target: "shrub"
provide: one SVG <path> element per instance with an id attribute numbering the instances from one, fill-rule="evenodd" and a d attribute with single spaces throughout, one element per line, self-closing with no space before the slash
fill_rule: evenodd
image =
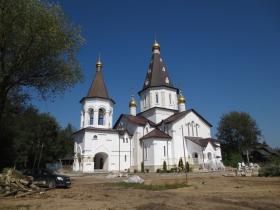
<path id="1" fill-rule="evenodd" d="M 145 169 L 146 173 L 149 173 L 149 169 L 145 168 L 147 169 Z"/>
<path id="2" fill-rule="evenodd" d="M 189 172 L 193 170 L 191 169 L 190 166 L 188 162 L 186 162 L 186 171 Z"/>
<path id="3" fill-rule="evenodd" d="M 162 172 L 161 169 L 157 169 L 156 172 L 157 173 L 161 173 Z"/>
<path id="4" fill-rule="evenodd" d="M 271 176 L 280 176 L 280 161 L 273 161 L 269 162 L 263 165 L 259 170 L 259 176 L 266 176 L 264 177 Z"/>
<path id="5" fill-rule="evenodd" d="M 136 169 L 134 169 L 134 173 L 138 173 L 138 170 Z"/>
<path id="6" fill-rule="evenodd" d="M 182 171 L 184 168 L 184 164 L 182 158 L 179 159 L 178 168 Z"/>
<path id="7" fill-rule="evenodd" d="M 163 161 L 163 171 L 166 172 L 167 170 L 167 168 L 166 161 Z"/>
<path id="8" fill-rule="evenodd" d="M 141 162 L 141 172 L 144 173 L 144 162 Z"/>

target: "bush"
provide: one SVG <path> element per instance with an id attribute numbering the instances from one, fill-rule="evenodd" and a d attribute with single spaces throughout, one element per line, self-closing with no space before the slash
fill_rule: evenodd
<path id="1" fill-rule="evenodd" d="M 156 172 L 157 173 L 161 173 L 163 171 L 161 169 L 157 169 Z"/>
<path id="2" fill-rule="evenodd" d="M 144 162 L 141 162 L 141 172 L 144 173 Z"/>
<path id="3" fill-rule="evenodd" d="M 180 158 L 178 165 L 178 167 L 180 171 L 184 170 L 184 164 L 182 158 Z"/>
<path id="4" fill-rule="evenodd" d="M 145 169 L 146 173 L 149 173 L 149 169 L 145 168 L 147 169 Z"/>
<path id="5" fill-rule="evenodd" d="M 136 169 L 134 169 L 134 173 L 138 173 L 138 170 Z"/>
<path id="6" fill-rule="evenodd" d="M 192 167 L 191 169 L 190 166 L 188 162 L 186 162 L 186 171 L 188 172 L 192 171 Z"/>
<path id="7" fill-rule="evenodd" d="M 280 161 L 271 161 L 271 162 L 264 164 L 259 170 L 259 176 L 266 176 L 264 177 L 271 176 L 280 176 Z"/>
<path id="8" fill-rule="evenodd" d="M 166 172 L 167 170 L 167 168 L 166 161 L 163 161 L 163 171 Z"/>

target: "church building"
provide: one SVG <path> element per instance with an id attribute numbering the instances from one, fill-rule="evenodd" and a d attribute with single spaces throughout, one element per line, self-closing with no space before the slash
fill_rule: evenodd
<path id="1" fill-rule="evenodd" d="M 94 79 L 88 91 L 87 95 L 80 100 L 81 106 L 80 129 L 74 133 L 75 142 L 74 147 L 74 157 L 73 170 L 78 172 L 89 173 L 100 171 L 140 171 L 143 166 L 145 170 L 154 171 L 158 169 L 162 169 L 164 161 L 169 169 L 178 166 L 180 159 L 194 168 L 199 169 L 217 170 L 223 167 L 221 153 L 220 143 L 218 140 L 211 138 L 211 129 L 212 125 L 194 109 L 190 108 L 186 108 L 186 101 L 181 91 L 173 85 L 166 66 L 162 58 L 160 50 L 160 45 L 155 41 L 152 47 L 152 54 L 151 58 L 142 89 L 138 93 L 140 97 L 139 104 L 132 95 L 129 104 L 129 113 L 120 115 L 115 124 L 113 126 L 113 117 L 115 101 L 109 95 L 103 76 L 102 64 L 100 58 L 96 64 L 96 71 Z M 137 114 L 137 106 L 141 108 Z"/>

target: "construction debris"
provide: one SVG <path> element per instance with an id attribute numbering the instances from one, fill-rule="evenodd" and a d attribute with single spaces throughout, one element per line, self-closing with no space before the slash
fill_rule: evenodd
<path id="1" fill-rule="evenodd" d="M 32 194 L 37 193 L 44 191 L 44 189 L 39 188 L 34 181 L 32 176 L 25 176 L 17 170 L 10 168 L 6 168 L 0 176 L 0 196 L 10 196 L 21 197 Z"/>
<path id="2" fill-rule="evenodd" d="M 140 177 L 136 175 L 134 175 L 130 177 L 126 180 L 123 182 L 130 183 L 141 183 L 139 184 L 144 183 L 144 180 Z"/>

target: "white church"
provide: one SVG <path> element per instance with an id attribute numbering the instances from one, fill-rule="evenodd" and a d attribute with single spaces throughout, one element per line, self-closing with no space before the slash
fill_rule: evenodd
<path id="1" fill-rule="evenodd" d="M 121 114 L 113 126 L 113 111 L 115 102 L 109 95 L 104 80 L 102 72 L 102 64 L 100 58 L 96 64 L 96 71 L 95 76 L 87 95 L 80 100 L 81 106 L 80 130 L 74 133 L 75 142 L 74 147 L 74 157 L 73 170 L 77 172 L 87 173 L 91 173 L 99 171 L 140 171 L 142 163 L 145 170 L 154 171 L 163 168 L 163 162 L 165 161 L 168 168 L 178 166 L 179 160 L 182 159 L 184 164 L 188 162 L 193 168 L 200 169 L 216 170 L 222 167 L 222 161 L 220 143 L 218 140 L 211 138 L 211 129 L 212 125 L 194 109 L 186 109 L 185 99 L 180 90 L 173 85 L 169 76 L 167 68 L 161 56 L 159 43 L 155 42 L 152 47 L 152 55 L 146 75 L 142 90 L 138 92 L 140 99 L 140 112 L 137 114 L 137 103 L 135 98 L 131 97 L 129 104 L 129 114 Z"/>

